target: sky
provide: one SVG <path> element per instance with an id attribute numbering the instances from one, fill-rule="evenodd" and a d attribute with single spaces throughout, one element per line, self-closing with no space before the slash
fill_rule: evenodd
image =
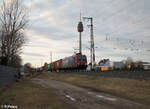
<path id="1" fill-rule="evenodd" d="M 80 11 L 83 17 L 93 17 L 95 49 L 96 61 L 97 63 L 102 59 L 109 59 L 113 61 L 119 61 L 127 59 L 127 57 L 131 57 L 135 61 L 141 60 L 150 62 L 150 9 L 150 0 L 24 0 L 23 4 L 28 8 L 29 24 L 25 30 L 25 34 L 28 40 L 28 41 L 24 47 L 22 52 L 23 63 L 30 62 L 34 66 L 39 66 L 45 63 L 45 62 L 49 63 L 51 58 L 50 57 L 50 52 L 52 52 L 52 57 L 53 61 L 69 56 L 73 55 L 75 51 L 74 49 L 78 48 L 79 42 L 79 34 L 77 31 L 77 25 L 80 19 Z M 83 20 L 84 30 L 82 34 L 82 53 L 87 55 L 88 61 L 90 60 L 90 49 L 89 51 L 90 43 L 90 29 L 87 25 L 91 24 L 87 20 Z"/>

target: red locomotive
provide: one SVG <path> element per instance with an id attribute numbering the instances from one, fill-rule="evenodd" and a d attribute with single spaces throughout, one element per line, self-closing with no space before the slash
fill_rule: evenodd
<path id="1" fill-rule="evenodd" d="M 87 68 L 87 60 L 86 55 L 83 55 L 79 53 L 80 54 L 76 54 L 72 56 L 61 59 L 51 63 L 50 66 L 51 71 L 64 70 L 83 70 Z"/>

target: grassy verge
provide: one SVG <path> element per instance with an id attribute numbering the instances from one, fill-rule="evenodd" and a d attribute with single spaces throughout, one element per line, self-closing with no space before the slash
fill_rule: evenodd
<path id="1" fill-rule="evenodd" d="M 72 84 L 84 87 L 90 88 L 94 90 L 107 93 L 121 97 L 125 98 L 138 102 L 148 105 L 150 105 L 150 80 L 138 80 L 122 78 L 110 78 L 91 76 L 82 75 L 72 74 L 66 74 L 50 73 L 46 73 L 39 76 L 41 78 L 49 79 L 53 79 L 63 81 L 68 82 Z"/>
<path id="2" fill-rule="evenodd" d="M 0 91 L 0 105 L 4 105 L 8 104 L 11 105 L 15 105 L 19 107 L 19 109 L 70 109 L 70 107 L 61 100 L 53 93 L 54 91 L 53 89 L 45 88 L 42 87 L 34 84 L 29 80 L 25 80 L 23 81 L 18 83 L 14 83 L 13 85 L 8 87 L 7 89 L 3 90 Z"/>

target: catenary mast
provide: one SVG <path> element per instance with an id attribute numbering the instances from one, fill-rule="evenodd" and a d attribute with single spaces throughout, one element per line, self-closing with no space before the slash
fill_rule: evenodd
<path id="1" fill-rule="evenodd" d="M 83 19 L 87 19 L 89 21 L 90 19 L 90 25 L 87 26 L 90 27 L 90 33 L 91 31 L 90 39 L 91 47 L 90 45 L 90 50 L 91 56 L 90 54 L 91 60 L 90 64 L 91 62 L 91 70 L 94 69 L 95 65 L 95 52 L 94 41 L 93 28 L 93 18 L 91 17 L 83 17 Z"/>

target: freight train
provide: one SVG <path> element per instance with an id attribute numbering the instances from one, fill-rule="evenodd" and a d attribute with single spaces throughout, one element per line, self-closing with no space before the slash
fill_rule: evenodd
<path id="1" fill-rule="evenodd" d="M 72 70 L 85 70 L 87 67 L 87 60 L 86 55 L 83 55 L 79 53 L 77 54 L 76 54 L 72 56 L 63 58 L 64 59 L 60 59 L 49 64 L 45 64 L 42 68 L 44 71 L 57 71 Z"/>

